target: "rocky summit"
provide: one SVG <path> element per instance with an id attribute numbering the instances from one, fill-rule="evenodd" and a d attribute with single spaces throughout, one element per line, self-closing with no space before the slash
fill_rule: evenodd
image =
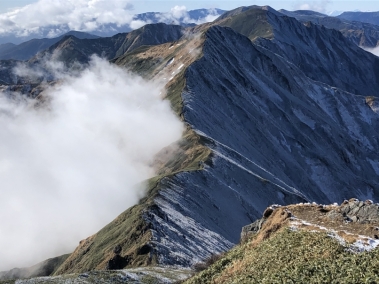
<path id="1" fill-rule="evenodd" d="M 216 254 L 224 253 L 240 242 L 242 228 L 243 243 L 228 254 L 221 256 L 214 266 L 191 279 L 188 283 L 210 283 L 212 278 L 218 283 L 274 283 L 289 271 L 293 271 L 293 283 L 314 279 L 328 284 L 328 273 L 321 273 L 321 262 L 329 263 L 335 256 L 348 263 L 355 259 L 351 253 L 376 246 L 378 233 L 379 167 L 379 58 L 361 49 L 346 33 L 311 22 L 304 22 L 268 7 L 251 6 L 239 8 L 226 13 L 211 23 L 188 27 L 152 24 L 130 33 L 107 39 L 81 39 L 66 37 L 45 51 L 45 55 L 60 51 L 60 59 L 69 66 L 73 61 L 87 62 L 90 55 L 103 53 L 112 63 L 135 72 L 147 79 L 164 82 L 167 90 L 165 97 L 186 126 L 181 140 L 157 153 L 154 164 L 158 176 L 146 181 L 147 193 L 138 204 L 128 209 L 106 226 L 85 240 L 49 274 L 59 278 L 63 275 L 84 275 L 89 271 L 106 269 L 112 257 L 126 260 L 120 268 L 141 267 L 178 267 L 186 270 Z M 298 262 L 292 262 L 283 255 L 284 270 L 276 270 L 278 263 L 272 261 L 280 249 L 291 246 L 298 249 L 282 251 L 292 257 L 298 254 Z M 12 76 L 4 70 L 4 87 L 27 84 L 23 80 L 14 85 Z M 361 276 L 359 268 L 351 277 L 372 280 L 373 274 Z M 269 262 L 271 277 L 266 280 L 262 266 Z M 340 271 L 334 266 L 327 266 L 334 274 L 348 271 L 344 265 Z M 305 248 L 309 254 L 309 265 L 302 263 Z M 372 254 L 357 257 L 359 263 L 369 260 Z M 357 197 L 339 205 L 333 204 L 351 196 Z M 40 57 L 35 57 L 28 64 L 40 64 Z M 253 265 L 256 270 L 245 273 L 240 272 Z M 262 263 L 250 262 L 262 257 Z M 119 245 L 119 253 L 113 252 Z"/>

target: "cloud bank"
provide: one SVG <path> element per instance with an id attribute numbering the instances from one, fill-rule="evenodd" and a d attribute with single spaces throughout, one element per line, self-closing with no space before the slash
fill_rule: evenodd
<path id="1" fill-rule="evenodd" d="M 104 24 L 113 23 L 119 26 L 129 23 L 132 19 L 134 15 L 130 11 L 132 7 L 128 0 L 55 0 L 39 0 L 36 2 L 0 15 L 0 33 L 15 33 L 21 36 L 31 33 L 38 33 L 45 27 L 66 25 L 71 30 L 92 31 L 97 29 Z"/>
<path id="2" fill-rule="evenodd" d="M 125 32 L 129 29 L 136 29 L 153 21 L 145 19 L 139 19 L 133 12 L 133 6 L 129 0 L 39 0 L 34 3 L 10 11 L 6 13 L 0 14 L 0 35 L 15 35 L 18 37 L 55 37 L 72 30 L 87 32 L 96 32 L 102 35 L 109 33 Z M 184 6 L 176 6 L 167 13 L 158 13 L 156 18 L 162 22 L 169 23 L 201 23 L 215 19 L 218 15 L 212 9 L 200 19 L 191 19 L 186 7 Z"/>
<path id="3" fill-rule="evenodd" d="M 0 271 L 18 267 L 26 267 L 48 258 L 73 251 L 80 240 L 93 234 L 127 208 L 135 204 L 144 193 L 144 189 L 137 185 L 154 174 L 149 164 L 156 153 L 164 147 L 180 139 L 183 127 L 176 115 L 172 113 L 169 103 L 160 99 L 161 86 L 132 75 L 98 58 L 93 58 L 90 67 L 77 76 L 62 75 L 62 82 L 44 92 L 43 104 L 16 94 L 11 96 L 0 93 L 0 165 L 1 198 L 0 203 Z"/>

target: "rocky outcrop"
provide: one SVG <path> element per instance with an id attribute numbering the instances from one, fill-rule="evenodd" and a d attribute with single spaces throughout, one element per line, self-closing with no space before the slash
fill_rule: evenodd
<path id="1" fill-rule="evenodd" d="M 347 222 L 355 222 L 363 224 L 379 223 L 379 204 L 374 203 L 370 200 L 363 201 L 359 201 L 358 199 L 353 198 L 348 201 L 344 201 L 339 208 L 333 210 L 328 213 L 328 217 L 331 219 L 339 219 L 343 218 Z"/>
<path id="2" fill-rule="evenodd" d="M 291 221 L 296 223 L 296 227 L 307 226 L 314 229 L 323 231 L 328 230 L 335 232 L 342 231 L 351 235 L 364 235 L 375 239 L 379 238 L 379 209 L 379 204 L 375 203 L 371 200 L 361 201 L 355 198 L 349 200 L 345 200 L 341 205 L 334 204 L 326 205 L 312 203 L 303 203 L 285 206 L 273 205 L 267 208 L 264 212 L 262 218 L 258 219 L 253 223 L 243 227 L 241 233 L 241 240 L 244 241 L 254 234 L 261 233 L 262 229 L 266 223 L 272 219 L 273 212 L 277 214 L 277 209 L 290 211 Z"/>

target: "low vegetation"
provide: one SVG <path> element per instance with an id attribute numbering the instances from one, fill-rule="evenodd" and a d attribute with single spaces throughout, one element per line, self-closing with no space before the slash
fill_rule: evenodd
<path id="1" fill-rule="evenodd" d="M 325 233 L 296 230 L 285 228 L 270 238 L 259 243 L 254 242 L 254 237 L 248 242 L 235 248 L 208 269 L 188 280 L 186 284 L 203 283 L 379 283 L 379 250 L 361 253 L 354 253 L 350 252 L 334 238 Z"/>

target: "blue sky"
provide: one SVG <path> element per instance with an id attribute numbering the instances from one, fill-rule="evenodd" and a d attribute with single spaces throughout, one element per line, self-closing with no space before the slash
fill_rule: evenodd
<path id="1" fill-rule="evenodd" d="M 307 5 L 317 7 L 325 7 L 327 12 L 335 10 L 346 11 L 358 10 L 365 11 L 379 11 L 379 1 L 375 0 L 357 1 L 346 1 L 342 0 L 324 1 L 276 1 L 269 0 L 263 1 L 227 1 L 211 0 L 201 1 L 197 0 L 187 1 L 167 0 L 163 1 L 157 0 L 133 0 L 131 1 L 134 6 L 134 11 L 137 13 L 152 11 L 168 11 L 173 7 L 177 5 L 185 5 L 188 9 L 205 8 L 219 8 L 227 10 L 232 9 L 236 7 L 250 5 L 269 5 L 276 9 L 280 9 L 283 8 L 289 10 L 299 9 L 303 5 Z M 23 6 L 31 3 L 38 2 L 35 0 L 0 0 L 0 13 L 6 12 L 10 9 Z"/>

